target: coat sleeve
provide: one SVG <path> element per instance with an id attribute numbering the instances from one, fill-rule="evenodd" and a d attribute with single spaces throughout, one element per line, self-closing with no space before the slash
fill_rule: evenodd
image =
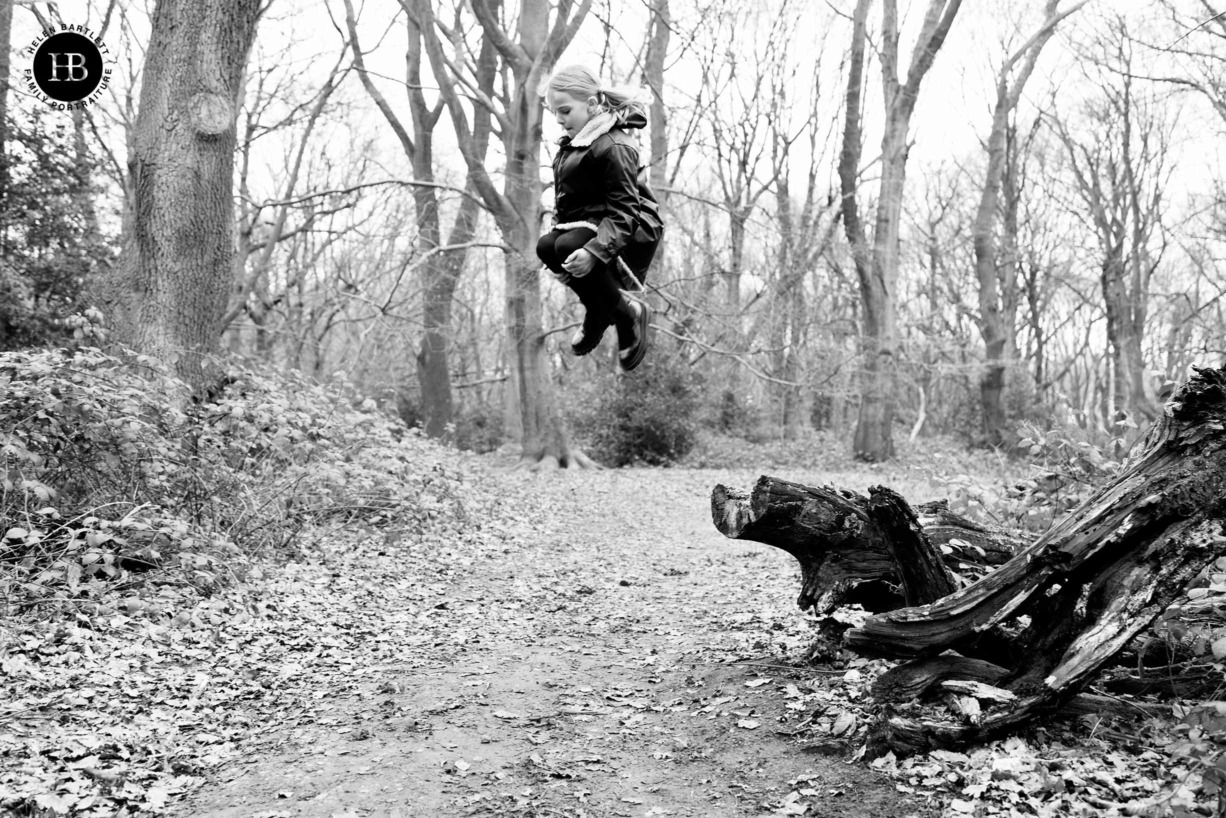
<path id="1" fill-rule="evenodd" d="M 621 252 L 632 239 L 637 223 L 640 206 L 638 187 L 638 151 L 631 145 L 613 142 L 602 152 L 601 159 L 606 211 L 598 226 L 597 235 L 586 244 L 585 248 L 604 263 L 608 263 Z"/>

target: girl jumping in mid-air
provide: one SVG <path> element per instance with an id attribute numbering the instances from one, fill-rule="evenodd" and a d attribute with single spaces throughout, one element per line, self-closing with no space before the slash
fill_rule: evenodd
<path id="1" fill-rule="evenodd" d="M 650 310 L 645 301 L 628 299 L 622 289 L 643 289 L 646 273 L 664 231 L 654 195 L 640 174 L 636 138 L 628 132 L 646 126 L 644 89 L 607 87 L 589 70 L 579 65 L 558 69 L 545 86 L 546 102 L 565 132 L 553 163 L 556 225 L 538 241 L 537 254 L 555 277 L 575 292 L 586 311 L 582 325 L 570 343 L 575 355 L 585 355 L 597 347 L 610 324 L 617 328 L 620 368 L 625 372 L 638 367 L 647 351 Z"/>

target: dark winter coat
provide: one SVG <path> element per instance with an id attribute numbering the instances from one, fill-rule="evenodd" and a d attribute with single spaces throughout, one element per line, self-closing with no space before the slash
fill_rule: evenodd
<path id="1" fill-rule="evenodd" d="M 595 225 L 596 235 L 584 248 L 605 264 L 620 257 L 641 279 L 663 234 L 663 228 L 656 199 L 647 182 L 645 170 L 639 169 L 639 153 L 629 129 L 642 129 L 647 123 L 642 114 L 632 113 L 621 123 L 587 136 L 582 132 L 574 138 L 563 137 L 553 163 L 556 199 L 555 206 L 558 225 L 585 223 Z"/>

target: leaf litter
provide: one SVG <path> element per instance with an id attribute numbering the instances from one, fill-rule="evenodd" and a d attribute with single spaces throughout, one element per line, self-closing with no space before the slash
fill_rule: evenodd
<path id="1" fill-rule="evenodd" d="M 1211 767 L 1192 755 L 1222 733 L 1211 717 L 1185 713 L 1182 732 L 1154 722 L 1131 744 L 1099 735 L 1090 723 L 1061 723 L 963 753 L 940 751 L 909 759 L 857 760 L 872 712 L 865 690 L 888 664 L 846 654 L 832 666 L 810 667 L 804 657 L 813 636 L 811 620 L 791 606 L 797 574 L 791 561 L 762 547 L 723 541 L 706 519 L 706 492 L 728 476 L 700 470 L 598 472 L 550 476 L 509 473 L 472 461 L 450 478 L 465 484 L 463 517 L 438 514 L 431 525 L 395 530 L 356 526 L 306 530 L 296 559 L 258 564 L 244 583 L 206 596 L 190 588 L 153 585 L 153 606 L 117 606 L 110 616 L 82 615 L 72 622 L 9 621 L 0 626 L 0 807 L 45 815 L 369 815 L 377 812 L 452 815 L 860 815 L 1005 815 L 1178 814 L 1179 805 L 1204 803 Z M 1180 766 L 1170 747 L 1181 740 L 1186 756 Z"/>

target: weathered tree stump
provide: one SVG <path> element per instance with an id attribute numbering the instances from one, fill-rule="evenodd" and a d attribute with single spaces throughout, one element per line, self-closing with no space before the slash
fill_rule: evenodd
<path id="1" fill-rule="evenodd" d="M 784 550 L 799 561 L 802 571 L 802 589 L 797 604 L 803 609 L 812 607 L 816 615 L 828 614 L 843 604 L 859 603 L 869 611 L 887 610 L 905 605 L 900 589 L 902 579 L 891 549 L 900 547 L 896 539 L 892 546 L 887 532 L 900 523 L 890 515 L 910 516 L 919 529 L 918 536 L 925 537 L 946 568 L 962 575 L 983 573 L 988 567 L 1005 563 L 1012 557 L 1018 541 L 1016 534 L 979 524 L 951 512 L 945 502 L 930 503 L 902 511 L 888 498 L 902 499 L 889 490 L 876 489 L 876 501 L 852 491 L 827 487 L 814 487 L 763 475 L 750 493 L 719 484 L 713 489 L 711 502 L 714 524 L 726 537 L 764 543 Z"/>
<path id="2" fill-rule="evenodd" d="M 1041 715 L 1054 712 L 1073 699 L 1100 668 L 1152 622 L 1202 569 L 1226 551 L 1226 372 L 1208 368 L 1199 372 L 1177 392 L 1137 453 L 1114 480 L 996 570 L 932 603 L 879 613 L 845 634 L 845 646 L 865 653 L 909 660 L 878 682 L 876 694 L 895 701 L 939 688 L 955 699 L 960 716 L 928 719 L 893 714 L 887 702 L 868 736 L 870 756 L 893 750 L 897 755 L 988 740 L 1011 731 Z M 868 524 L 857 506 L 842 513 L 851 525 L 834 528 L 838 548 L 813 546 L 812 526 L 792 526 L 804 545 L 765 541 L 798 555 L 805 573 L 802 599 L 832 600 L 831 589 L 846 577 L 818 578 L 833 555 L 860 552 L 882 553 L 882 527 Z M 770 505 L 757 502 L 757 488 L 745 515 L 730 517 L 755 534 Z M 792 487 L 791 498 L 835 496 L 848 508 L 847 492 Z M 774 539 L 786 535 L 779 513 L 769 533 Z M 894 570 L 901 582 L 911 581 L 912 570 Z"/>

